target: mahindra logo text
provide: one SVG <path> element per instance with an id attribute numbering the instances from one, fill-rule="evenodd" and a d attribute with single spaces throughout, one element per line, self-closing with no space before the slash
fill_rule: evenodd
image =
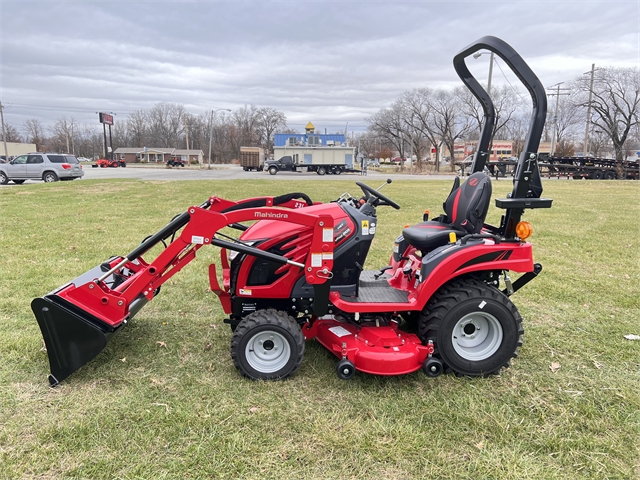
<path id="1" fill-rule="evenodd" d="M 280 219 L 281 218 L 286 219 L 288 218 L 288 214 L 284 213 L 271 213 L 255 212 L 254 215 L 255 218 L 276 218 Z"/>

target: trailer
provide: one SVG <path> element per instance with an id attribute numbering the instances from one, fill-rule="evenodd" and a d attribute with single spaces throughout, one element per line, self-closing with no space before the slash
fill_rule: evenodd
<path id="1" fill-rule="evenodd" d="M 361 173 L 353 168 L 355 156 L 355 148 L 351 147 L 334 146 L 324 147 L 312 147 L 306 146 L 296 147 L 286 146 L 286 147 L 274 147 L 274 157 L 278 160 L 267 161 L 264 168 L 272 175 L 276 174 L 280 171 L 305 172 L 314 172 L 319 175 L 332 174 L 338 175 L 344 173 Z"/>
<path id="2" fill-rule="evenodd" d="M 576 179 L 592 179 L 596 180 L 631 179 L 636 180 L 640 179 L 640 163 L 637 161 L 616 161 L 615 159 L 590 157 L 554 157 L 547 154 L 540 154 L 540 163 L 539 163 L 541 174 L 545 175 L 549 178 L 556 177 L 560 178 L 564 177 Z"/>
<path id="3" fill-rule="evenodd" d="M 496 179 L 500 177 L 514 176 L 517 163 L 517 157 L 512 157 L 505 160 L 491 161 L 487 161 L 484 170 L 487 174 Z M 458 168 L 458 171 L 461 176 L 468 176 L 473 173 L 472 168 L 473 159 L 466 159 L 455 164 Z"/>
<path id="4" fill-rule="evenodd" d="M 255 169 L 257 171 L 262 171 L 264 167 L 265 156 L 263 148 L 258 147 L 240 147 L 240 163 L 244 171 L 251 171 Z"/>

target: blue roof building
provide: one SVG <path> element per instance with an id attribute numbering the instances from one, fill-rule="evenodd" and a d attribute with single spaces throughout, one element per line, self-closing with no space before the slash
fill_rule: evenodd
<path id="1" fill-rule="evenodd" d="M 310 121 L 305 128 L 306 133 L 302 134 L 274 133 L 274 147 L 295 146 L 340 146 L 346 142 L 345 135 L 343 134 L 316 134 L 314 126 Z"/>

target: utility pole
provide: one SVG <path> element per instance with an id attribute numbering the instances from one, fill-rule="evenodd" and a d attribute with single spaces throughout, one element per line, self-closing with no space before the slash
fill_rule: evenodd
<path id="1" fill-rule="evenodd" d="M 592 68 L 590 73 L 591 77 L 590 80 L 589 97 L 587 113 L 586 126 L 584 144 L 584 149 L 583 153 L 586 158 L 588 150 L 589 132 L 590 126 L 591 106 L 593 94 L 593 89 L 595 68 L 595 64 L 592 64 Z"/>
<path id="2" fill-rule="evenodd" d="M 4 124 L 3 107 L 1 101 L 0 102 L 0 115 L 2 131 L 4 147 L 5 155 L 5 160 L 7 161 L 9 160 L 7 144 L 6 137 L 5 122 Z"/>
<path id="3" fill-rule="evenodd" d="M 490 97 L 491 93 L 492 73 L 493 69 L 494 57 L 494 52 L 491 52 L 490 57 L 490 62 L 488 78 L 488 84 L 487 93 Z"/>
<path id="4" fill-rule="evenodd" d="M 557 133 L 557 121 L 558 117 L 559 97 L 561 95 L 569 95 L 570 89 L 559 87 L 565 82 L 561 82 L 546 89 L 549 90 L 555 88 L 557 93 L 548 93 L 547 96 L 556 96 L 556 102 L 554 115 L 553 120 L 553 130 L 549 155 L 553 156 L 555 150 L 555 146 Z M 561 90 L 565 92 L 567 93 L 561 93 Z"/>
<path id="5" fill-rule="evenodd" d="M 208 168 L 210 171 L 211 167 L 211 156 L 212 144 L 213 124 L 213 119 L 214 111 L 212 108 L 211 112 L 210 121 L 210 138 L 209 142 L 208 163 Z"/>

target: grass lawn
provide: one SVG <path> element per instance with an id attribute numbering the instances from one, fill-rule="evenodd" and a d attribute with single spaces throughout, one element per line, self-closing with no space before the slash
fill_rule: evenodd
<path id="1" fill-rule="evenodd" d="M 168 282 L 157 296 L 111 341 L 105 351 L 53 390 L 47 384 L 49 367 L 40 332 L 29 303 L 114 255 L 127 254 L 146 236 L 160 229 L 176 214 L 214 194 L 233 199 L 300 191 L 321 202 L 335 199 L 347 188 L 355 195 L 360 189 L 345 182 L 193 181 L 186 182 L 82 181 L 14 186 L 0 191 L 0 478 L 208 478 L 467 479 L 639 478 L 640 470 L 640 341 L 628 341 L 623 335 L 640 333 L 640 183 L 628 181 L 547 181 L 544 195 L 554 199 L 553 209 L 527 211 L 524 218 L 533 224 L 534 256 L 545 267 L 541 275 L 512 297 L 524 320 L 524 346 L 510 368 L 491 378 L 473 379 L 444 375 L 432 380 L 421 372 L 387 379 L 359 373 L 348 383 L 335 375 L 336 358 L 314 341 L 308 343 L 303 365 L 294 377 L 284 382 L 255 382 L 242 378 L 233 366 L 229 351 L 231 333 L 215 295 L 208 290 L 207 268 L 218 256 L 217 248 L 201 248 L 195 261 Z M 372 269 L 386 265 L 394 239 L 406 223 L 418 223 L 425 207 L 439 213 L 451 181 L 397 181 L 383 189 L 403 209 L 379 208 L 379 228 L 365 268 Z M 511 191 L 511 181 L 494 181 L 494 198 Z M 488 221 L 497 224 L 501 211 L 491 206 Z"/>

